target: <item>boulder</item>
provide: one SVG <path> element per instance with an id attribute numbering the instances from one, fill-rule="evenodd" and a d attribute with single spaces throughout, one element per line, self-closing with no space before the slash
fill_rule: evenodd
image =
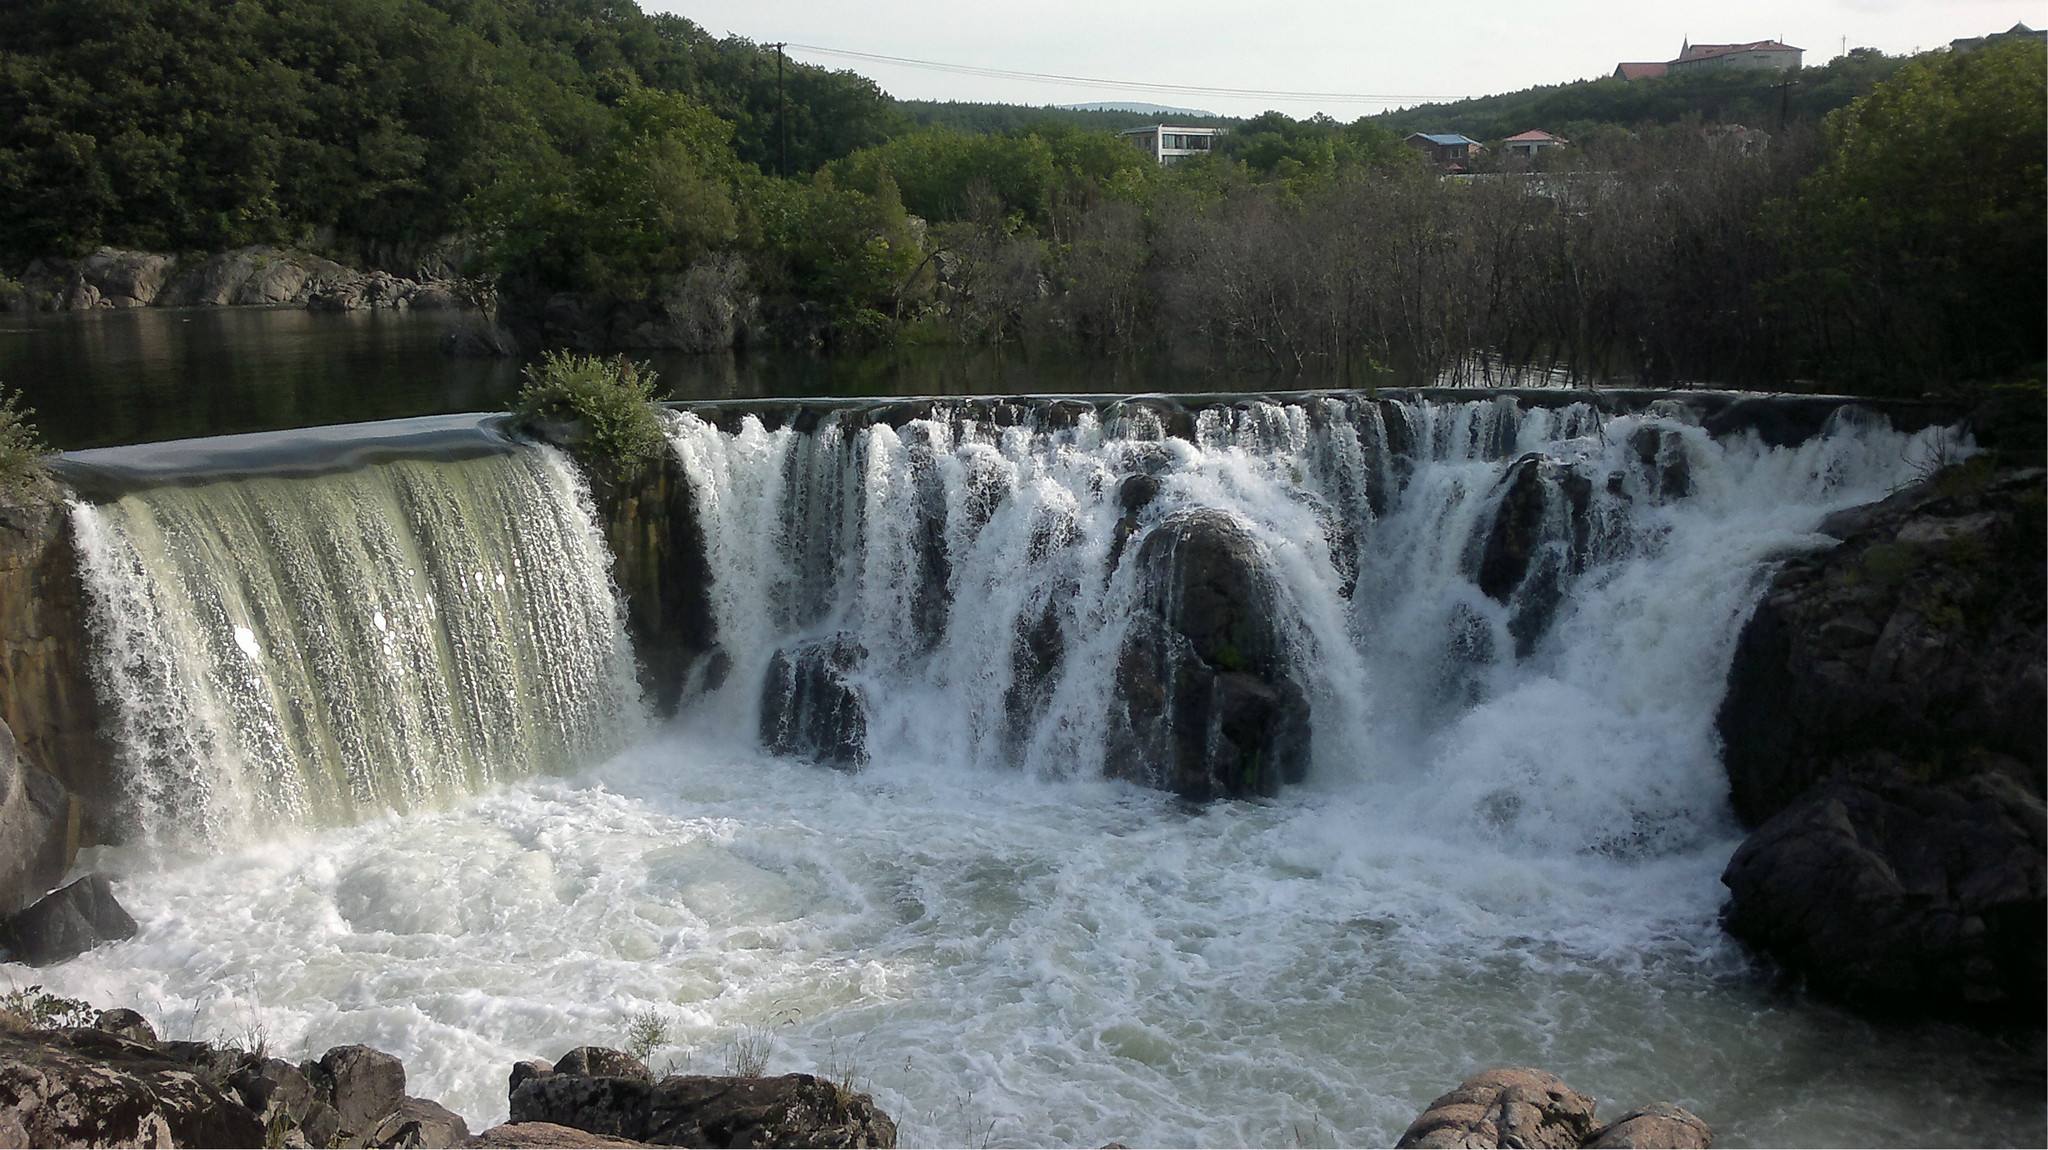
<path id="1" fill-rule="evenodd" d="M 75 852 L 75 833 L 70 824 L 73 802 L 62 782 L 24 761 L 7 724 L 0 720 L 0 912 L 14 910 L 51 890 L 63 878 Z"/>
<path id="2" fill-rule="evenodd" d="M 1591 1150 L 1708 1150 L 1712 1144 L 1711 1131 L 1701 1119 L 1685 1109 L 1666 1103 L 1653 1103 L 1629 1112 L 1613 1123 L 1603 1126 L 1583 1145 Z"/>
<path id="3" fill-rule="evenodd" d="M 153 1049 L 98 1030 L 0 1033 L 0 1146 L 264 1146 L 265 1129 L 254 1113 L 189 1067 Z"/>
<path id="4" fill-rule="evenodd" d="M 521 1083 L 531 1078 L 546 1076 L 555 1072 L 552 1065 L 542 1060 L 531 1059 L 520 1061 L 513 1066 L 508 1079 L 508 1097 L 511 1092 L 516 1092 Z"/>
<path id="5" fill-rule="evenodd" d="M 1648 423 L 1637 429 L 1630 438 L 1629 448 L 1643 471 L 1644 488 L 1659 502 L 1683 498 L 1691 493 L 1690 461 L 1684 446 L 1683 436 L 1675 429 Z"/>
<path id="6" fill-rule="evenodd" d="M 1142 596 L 1119 653 L 1111 725 L 1110 773 L 1198 800 L 1271 794 L 1306 775 L 1310 703 L 1284 648 L 1280 601 L 1260 545 L 1237 519 L 1223 512 L 1200 508 L 1171 515 L 1147 533 L 1136 558 Z"/>
<path id="7" fill-rule="evenodd" d="M 1821 780 L 1838 775 L 1881 777 L 1897 773 L 1930 782 L 2001 769 L 2040 794 L 2048 751 L 2042 716 L 2048 708 L 2048 587 L 2045 579 L 2043 471 L 2037 469 L 1997 472 L 1964 464 L 1871 505 L 1832 516 L 1821 528 L 1842 541 L 1835 548 L 1793 558 L 1776 573 L 1762 602 L 1741 631 L 1717 720 L 1735 811 L 1752 828 L 1768 820 Z"/>
<path id="8" fill-rule="evenodd" d="M 87 282 L 91 283 L 110 306 L 121 307 L 148 306 L 154 302 L 176 267 L 176 258 L 162 254 L 102 247 L 80 261 L 78 272 Z"/>
<path id="9" fill-rule="evenodd" d="M 509 1122 L 489 1129 L 470 1139 L 466 1145 L 477 1148 L 575 1148 L 635 1147 L 647 1144 L 593 1134 L 571 1127 L 545 1122 Z"/>
<path id="10" fill-rule="evenodd" d="M 109 880 L 95 872 L 52 893 L 27 908 L 0 920 L 0 937 L 15 960 L 36 966 L 50 965 L 79 955 L 101 944 L 133 937 L 138 925 L 115 900 Z"/>
<path id="11" fill-rule="evenodd" d="M 139 1044 L 154 1046 L 159 1041 L 151 1023 L 137 1011 L 123 1008 L 102 1011 L 93 1023 L 93 1028 L 110 1033 Z"/>
<path id="12" fill-rule="evenodd" d="M 511 1097 L 511 1123 L 552 1123 L 603 1136 L 657 1145 L 693 1147 L 894 1147 L 896 1139 L 895 1123 L 864 1094 L 854 1093 L 816 1076 L 800 1074 L 755 1078 L 695 1076 L 673 1076 L 656 1083 L 624 1078 L 591 1078 L 557 1074 L 526 1080 Z"/>
<path id="13" fill-rule="evenodd" d="M 641 1060 L 619 1050 L 595 1046 L 583 1046 L 571 1050 L 553 1065 L 551 1073 L 596 1077 L 610 1077 L 633 1078 L 652 1081 L 653 1077 Z"/>
<path id="14" fill-rule="evenodd" d="M 465 1120 L 434 1101 L 408 1097 L 373 1130 L 362 1138 L 364 1146 L 405 1150 L 445 1150 L 466 1145 L 470 1138 Z"/>
<path id="15" fill-rule="evenodd" d="M 1531 452 L 1517 460 L 1497 483 L 1499 499 L 1475 550 L 1467 551 L 1467 563 L 1482 593 L 1509 608 L 1508 630 L 1515 641 L 1517 657 L 1526 657 L 1547 630 L 1564 598 L 1569 580 L 1584 569 L 1589 546 L 1591 482 L 1568 465 Z"/>
<path id="16" fill-rule="evenodd" d="M 866 763 L 866 707 L 860 689 L 850 678 L 867 653 L 851 636 L 842 635 L 778 650 L 770 662 L 762 687 L 760 733 L 762 744 L 773 753 L 800 756 L 842 769 L 857 769 Z"/>
<path id="17" fill-rule="evenodd" d="M 1578 1147 L 1590 1140 L 1596 1129 L 1594 1100 L 1571 1089 L 1554 1075 L 1532 1068 L 1498 1068 L 1470 1076 L 1454 1090 L 1434 1100 L 1400 1137 L 1397 1147 L 1497 1147 L 1550 1148 Z"/>
<path id="18" fill-rule="evenodd" d="M 360 1044 L 332 1048 L 317 1061 L 302 1068 L 323 1101 L 335 1109 L 341 1137 L 361 1139 L 376 1131 L 387 1117 L 399 1111 L 406 1100 L 406 1071 L 400 1059 Z"/>
<path id="19" fill-rule="evenodd" d="M 1988 772 L 1960 780 L 1929 784 L 1906 779 L 1839 778 L 1823 784 L 1767 822 L 1739 848 L 1722 876 L 1731 896 L 1723 917 L 1729 931 L 1802 975 L 1817 990 L 1882 1010 L 1993 1014 L 2040 1023 L 2048 968 L 2044 955 L 2044 858 L 2048 858 L 2048 813 L 2041 796 L 2002 773 Z"/>

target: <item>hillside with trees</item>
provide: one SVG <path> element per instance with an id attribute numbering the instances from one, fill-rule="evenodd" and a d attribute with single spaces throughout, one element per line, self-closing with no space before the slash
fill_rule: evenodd
<path id="1" fill-rule="evenodd" d="M 2031 41 L 1897 60 L 1853 53 L 1778 90 L 1775 75 L 1594 82 L 1349 122 L 1268 113 L 1235 124 L 1213 153 L 1164 167 L 1113 133 L 1132 113 L 897 104 L 856 74 L 787 64 L 788 177 L 771 52 L 612 0 L 30 0 L 0 12 L 0 269 L 108 245 L 182 253 L 279 243 L 371 262 L 453 238 L 497 298 L 498 345 L 711 350 L 754 344 L 832 348 L 923 343 L 1064 347 L 1111 355 L 1168 349 L 1204 362 L 1357 380 L 1498 379 L 1528 370 L 1580 381 L 1848 387 L 1897 392 L 2038 372 L 2043 358 L 2043 51 Z M 1447 179 L 1401 139 L 1426 114 L 1428 126 L 1492 137 L 1541 123 L 1581 137 L 1535 165 Z M 1731 134 L 1716 119 L 1771 123 L 1776 99 L 1789 110 L 1783 131 Z"/>

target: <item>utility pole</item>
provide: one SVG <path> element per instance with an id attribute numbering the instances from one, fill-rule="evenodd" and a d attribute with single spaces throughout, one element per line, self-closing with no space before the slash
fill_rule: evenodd
<path id="1" fill-rule="evenodd" d="M 786 98 L 784 84 L 784 58 L 785 41 L 768 45 L 777 51 L 777 75 L 779 146 L 779 162 L 780 174 L 785 178 L 789 176 L 788 153 L 788 140 Z"/>
<path id="2" fill-rule="evenodd" d="M 1782 137 L 1785 131 L 1788 116 L 1789 104 L 1789 91 L 1791 87 L 1798 85 L 1800 81 L 1788 78 L 1773 86 L 1778 89 L 1780 96 L 1780 105 L 1778 117 L 1778 134 Z"/>

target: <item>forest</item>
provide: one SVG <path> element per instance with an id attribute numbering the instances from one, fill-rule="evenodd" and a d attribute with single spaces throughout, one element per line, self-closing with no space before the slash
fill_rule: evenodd
<path id="1" fill-rule="evenodd" d="M 1902 59 L 1860 51 L 1797 74 L 1790 88 L 1758 76 L 1584 82 L 1343 122 L 1270 113 L 1231 124 L 1216 153 L 1163 168 L 1115 134 L 1131 113 L 897 103 L 860 75 L 786 62 L 779 96 L 775 52 L 618 0 L 23 0 L 0 11 L 0 271 L 105 245 L 190 253 L 261 243 L 303 247 L 374 265 L 455 241 L 522 341 L 598 347 L 645 340 L 699 350 L 741 345 L 999 344 L 1121 354 L 1164 349 L 1286 373 L 1469 379 L 1532 369 L 1583 381 L 1698 382 L 1915 392 L 1962 381 L 2038 374 L 2043 356 L 2043 51 L 2033 42 Z M 1533 166 L 1485 160 L 1475 174 L 1447 178 L 1401 141 L 1409 130 L 1461 130 L 1488 141 L 1538 125 L 1574 139 Z"/>

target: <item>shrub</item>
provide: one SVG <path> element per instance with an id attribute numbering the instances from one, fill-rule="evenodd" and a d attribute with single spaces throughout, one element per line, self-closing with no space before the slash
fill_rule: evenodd
<path id="1" fill-rule="evenodd" d="M 555 422 L 579 422 L 583 431 L 583 450 L 588 462 L 615 475 L 632 471 L 641 460 L 659 451 L 665 442 L 662 426 L 652 406 L 658 378 L 650 365 L 621 358 L 609 358 L 565 352 L 547 352 L 541 362 L 528 366 L 514 412 L 527 425 Z"/>
<path id="2" fill-rule="evenodd" d="M 0 386 L 0 498 L 40 493 L 48 486 L 48 478 L 43 458 L 49 452 L 30 418 L 34 411 L 19 404 L 19 395 Z"/>
<path id="3" fill-rule="evenodd" d="M 99 1013 L 86 1002 L 46 993 L 41 985 L 32 985 L 25 988 L 17 986 L 0 995 L 0 1018 L 19 1029 L 40 1029 L 90 1026 Z"/>

